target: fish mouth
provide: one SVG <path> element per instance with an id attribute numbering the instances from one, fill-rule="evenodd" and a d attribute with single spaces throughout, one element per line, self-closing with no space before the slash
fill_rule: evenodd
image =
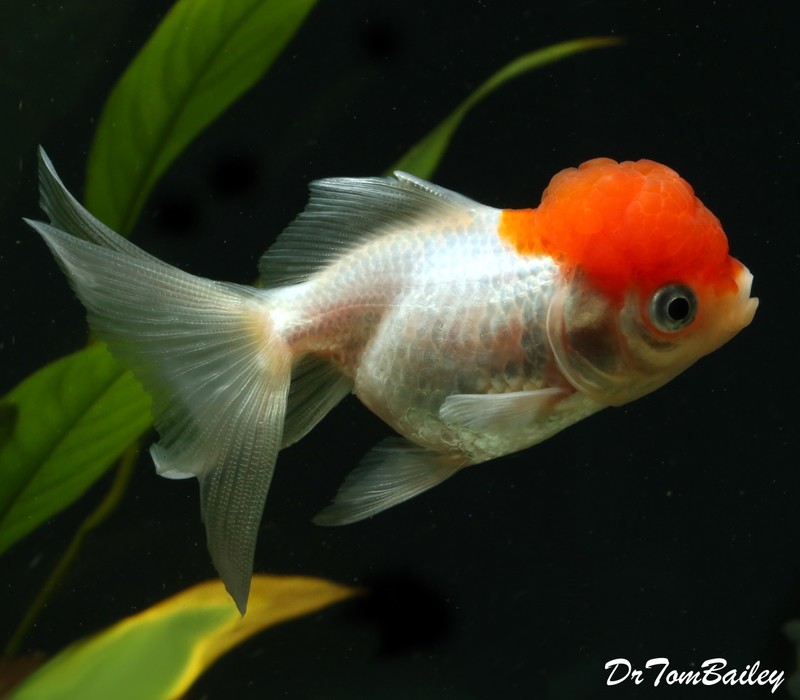
<path id="1" fill-rule="evenodd" d="M 745 266 L 740 264 L 740 268 L 735 276 L 735 281 L 738 291 L 734 309 L 735 307 L 735 311 L 732 315 L 731 322 L 732 329 L 737 331 L 749 325 L 752 321 L 760 300 L 756 297 L 750 297 L 753 280 L 753 275 Z"/>

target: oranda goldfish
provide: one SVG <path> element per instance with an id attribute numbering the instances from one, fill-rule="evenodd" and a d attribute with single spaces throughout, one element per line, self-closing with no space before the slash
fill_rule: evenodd
<path id="1" fill-rule="evenodd" d="M 87 310 L 90 327 L 152 395 L 154 420 L 161 440 L 150 448 L 158 473 L 169 478 L 198 477 L 209 550 L 216 567 L 242 613 L 246 608 L 257 533 L 278 451 L 302 438 L 351 391 L 401 436 L 385 440 L 364 458 L 315 522 L 328 525 L 351 523 L 403 502 L 470 466 L 527 448 L 607 406 L 620 406 L 661 386 L 751 323 L 756 309 L 749 270 L 731 256 L 721 224 L 674 171 L 650 160 L 620 163 L 600 157 L 555 175 L 536 209 L 496 209 L 398 171 L 394 177 L 322 180 L 312 183 L 309 204 L 260 260 L 262 289 L 200 279 L 152 257 L 96 220 L 68 193 L 42 151 L 40 168 L 41 202 L 51 224 L 28 222 L 43 236 Z"/>

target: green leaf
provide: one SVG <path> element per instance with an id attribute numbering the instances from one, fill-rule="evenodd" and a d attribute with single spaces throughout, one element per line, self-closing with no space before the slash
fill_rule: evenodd
<path id="1" fill-rule="evenodd" d="M 429 180 L 436 169 L 455 131 L 469 111 L 490 94 L 507 82 L 528 72 L 588 50 L 621 44 L 621 40 L 613 37 L 589 37 L 556 44 L 524 55 L 514 60 L 498 71 L 480 86 L 434 129 L 402 156 L 390 170 L 401 170 Z"/>
<path id="2" fill-rule="evenodd" d="M 784 625 L 783 630 L 784 634 L 795 645 L 795 657 L 796 667 L 793 674 L 788 677 L 786 690 L 789 696 L 795 700 L 800 699 L 800 669 L 800 620 L 791 620 Z"/>
<path id="3" fill-rule="evenodd" d="M 297 30 L 316 0 L 178 0 L 115 86 L 104 109 L 90 154 L 86 190 L 86 207 L 111 228 L 126 236 L 130 232 L 148 194 L 160 176 L 177 156 L 201 131 L 262 76 Z"/>
<path id="4" fill-rule="evenodd" d="M 79 498 L 121 455 L 127 446 L 145 431 L 151 423 L 149 398 L 130 373 L 124 372 L 108 353 L 104 345 L 95 345 L 46 366 L 26 379 L 0 401 L 0 553 Z"/>
<path id="5" fill-rule="evenodd" d="M 264 629 L 318 610 L 357 594 L 356 589 L 320 579 L 258 575 L 253 577 L 247 614 L 241 618 L 220 581 L 214 581 L 195 586 L 115 625 L 88 640 L 72 645 L 39 669 L 11 694 L 11 700 L 47 699 L 116 700 L 167 700 L 182 697 L 199 676 L 227 651 Z"/>

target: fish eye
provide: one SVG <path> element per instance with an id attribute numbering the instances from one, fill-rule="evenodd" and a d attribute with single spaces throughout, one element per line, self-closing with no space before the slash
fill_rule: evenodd
<path id="1" fill-rule="evenodd" d="M 697 300 L 693 291 L 688 287 L 682 284 L 669 284 L 657 290 L 651 298 L 649 306 L 649 313 L 650 319 L 659 330 L 666 332 L 675 332 L 687 326 L 694 320 L 697 310 Z"/>

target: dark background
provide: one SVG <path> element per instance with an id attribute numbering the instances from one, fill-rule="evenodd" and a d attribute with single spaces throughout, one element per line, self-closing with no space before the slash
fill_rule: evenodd
<path id="1" fill-rule="evenodd" d="M 699 688 L 605 685 L 607 660 L 624 656 L 640 669 L 650 657 L 667 656 L 678 670 L 693 670 L 706 658 L 723 657 L 736 669 L 760 660 L 763 667 L 793 672 L 796 653 L 782 632 L 783 623 L 800 615 L 800 474 L 797 466 L 798 172 L 799 6 L 794 2 L 530 2 L 322 0 L 273 70 L 184 153 L 153 192 L 133 236 L 137 244 L 195 274 L 241 282 L 253 280 L 259 254 L 305 204 L 307 181 L 318 177 L 379 174 L 495 70 L 520 54 L 553 42 L 588 35 L 624 36 L 625 46 L 593 52 L 527 75 L 489 98 L 462 124 L 434 181 L 494 206 L 533 206 L 553 173 L 592 157 L 652 158 L 676 168 L 724 223 L 733 253 L 752 270 L 761 305 L 751 328 L 656 393 L 621 409 L 607 410 L 531 450 L 465 472 L 443 486 L 364 523 L 334 530 L 309 523 L 364 453 L 390 431 L 354 399 L 346 400 L 305 440 L 281 454 L 266 510 L 256 557 L 256 571 L 309 574 L 371 586 L 373 596 L 267 632 L 222 660 L 192 691 L 195 698 L 452 698 L 767 697 L 768 688 Z M 43 364 L 85 343 L 83 312 L 42 243 L 19 219 L 38 215 L 34 147 L 44 144 L 68 187 L 80 196 L 93 129 L 112 85 L 171 4 L 165 1 L 5 2 L 0 15 L 0 394 Z M 203 540 L 195 483 L 159 479 L 145 454 L 122 506 L 88 541 L 81 557 L 30 636 L 28 648 L 52 651 L 213 574 Z M 78 524 L 110 485 L 106 478 L 79 503 L 0 558 L 0 630 L 11 631 Z"/>

